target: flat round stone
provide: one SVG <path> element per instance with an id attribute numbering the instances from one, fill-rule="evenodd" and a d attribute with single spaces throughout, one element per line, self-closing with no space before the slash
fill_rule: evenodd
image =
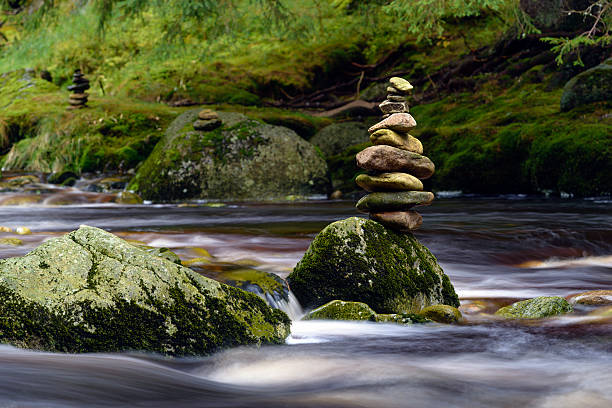
<path id="1" fill-rule="evenodd" d="M 88 93 L 76 93 L 70 95 L 70 99 L 79 100 L 87 100 L 89 95 Z"/>
<path id="2" fill-rule="evenodd" d="M 386 99 L 393 102 L 406 102 L 406 98 L 403 96 L 391 94 L 388 94 Z"/>
<path id="3" fill-rule="evenodd" d="M 388 86 L 386 90 L 386 92 L 390 93 L 391 94 L 399 95 L 403 95 L 403 92 L 402 92 L 394 87 L 392 86 Z"/>
<path id="4" fill-rule="evenodd" d="M 198 118 L 201 120 L 209 120 L 218 119 L 219 117 L 217 113 L 216 112 L 209 109 L 204 109 L 198 113 Z"/>
<path id="5" fill-rule="evenodd" d="M 403 211 L 408 210 L 415 206 L 426 205 L 430 204 L 434 198 L 434 194 L 430 192 L 414 191 L 404 191 L 402 192 L 375 192 L 367 195 L 358 201 L 356 206 L 359 211 L 373 213 L 388 212 Z"/>
<path id="6" fill-rule="evenodd" d="M 215 129 L 221 126 L 223 122 L 219 119 L 213 119 L 211 120 L 196 120 L 193 125 L 194 129 L 198 131 L 210 131 Z"/>
<path id="7" fill-rule="evenodd" d="M 428 158 L 419 154 L 389 146 L 383 145 L 378 146 L 372 146 L 365 149 L 356 155 L 357 165 L 363 169 L 381 172 L 397 172 L 408 173 L 420 179 L 426 179 L 432 176 L 435 170 L 435 164 Z"/>
<path id="8" fill-rule="evenodd" d="M 85 105 L 87 102 L 87 100 L 79 99 L 74 99 L 70 98 L 68 102 L 69 102 L 70 105 L 75 106 Z"/>
<path id="9" fill-rule="evenodd" d="M 389 81 L 391 85 L 391 86 L 400 91 L 400 92 L 405 94 L 410 92 L 413 88 L 413 86 L 406 80 L 402 78 L 398 77 L 392 77 Z"/>
<path id="10" fill-rule="evenodd" d="M 367 132 L 372 133 L 380 129 L 389 129 L 393 130 L 397 132 L 407 132 L 411 129 L 418 125 L 415 120 L 409 113 L 395 113 L 387 118 L 369 128 Z"/>
<path id="11" fill-rule="evenodd" d="M 408 112 L 408 107 L 406 103 L 404 102 L 395 102 L 388 100 L 386 100 L 380 104 L 379 107 L 381 111 L 385 114 L 402 113 L 404 113 Z"/>
<path id="12" fill-rule="evenodd" d="M 396 212 L 389 212 L 371 213 L 370 218 L 392 229 L 403 231 L 410 231 L 418 229 L 422 224 L 422 216 L 415 211 L 398 211 Z"/>
<path id="13" fill-rule="evenodd" d="M 408 134 L 401 134 L 388 129 L 380 129 L 370 135 L 370 141 L 375 145 L 386 145 L 416 153 L 421 154 L 423 153 L 423 147 L 421 142 L 416 138 Z"/>
<path id="14" fill-rule="evenodd" d="M 355 180 L 357 184 L 368 192 L 387 191 L 419 191 L 423 190 L 423 185 L 421 181 L 414 176 L 404 173 L 382 173 L 378 175 L 359 174 Z"/>

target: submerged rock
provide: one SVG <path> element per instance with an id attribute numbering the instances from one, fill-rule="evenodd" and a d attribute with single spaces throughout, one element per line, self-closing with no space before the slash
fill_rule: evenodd
<path id="1" fill-rule="evenodd" d="M 378 314 L 374 317 L 376 322 L 387 323 L 393 323 L 406 325 L 415 324 L 431 323 L 431 320 L 418 314 L 411 313 L 409 314 L 402 313 L 404 314 Z"/>
<path id="2" fill-rule="evenodd" d="M 128 187 L 146 200 L 169 201 L 184 199 L 215 199 L 262 200 L 283 198 L 289 195 L 303 196 L 327 193 L 329 182 L 327 178 L 327 165 L 314 147 L 288 128 L 264 124 L 237 113 L 217 113 L 224 125 L 209 132 L 194 131 L 192 125 L 199 112 L 196 108 L 183 114 L 170 125 L 164 137 L 140 168 Z"/>
<path id="3" fill-rule="evenodd" d="M 590 291 L 571 296 L 568 300 L 571 305 L 578 304 L 593 306 L 597 306 L 612 305 L 612 290 L 593 290 L 595 291 Z"/>
<path id="4" fill-rule="evenodd" d="M 447 305 L 432 305 L 422 309 L 419 313 L 420 315 L 439 323 L 445 323 L 449 324 L 458 322 L 462 317 L 461 312 L 457 308 Z"/>
<path id="5" fill-rule="evenodd" d="M 0 339 L 18 346 L 46 350 L 69 352 L 92 352 L 132 350 L 143 350 L 173 355 L 197 355 L 210 353 L 219 348 L 254 343 L 281 343 L 289 332 L 290 323 L 285 313 L 270 308 L 256 296 L 203 277 L 186 268 L 137 248 L 115 236 L 100 229 L 83 226 L 78 230 L 61 237 L 49 240 L 24 257 L 0 260 L 0 330 Z"/>
<path id="6" fill-rule="evenodd" d="M 563 297 L 536 297 L 536 298 L 520 301 L 500 309 L 494 314 L 509 318 L 543 318 L 568 313 L 573 311 L 572 307 Z"/>
<path id="7" fill-rule="evenodd" d="M 334 300 L 310 312 L 306 318 L 306 320 L 316 320 L 322 319 L 331 320 L 375 320 L 376 313 L 365 303 L 357 302 L 349 302 L 338 300 Z"/>
<path id="8" fill-rule="evenodd" d="M 378 313 L 417 313 L 424 307 L 434 304 L 444 304 L 459 306 L 459 301 L 451 283 L 429 250 L 420 243 L 412 234 L 398 233 L 384 227 L 375 221 L 352 217 L 329 225 L 318 234 L 303 257 L 288 278 L 290 288 L 304 307 L 317 307 L 336 299 L 366 303 Z"/>

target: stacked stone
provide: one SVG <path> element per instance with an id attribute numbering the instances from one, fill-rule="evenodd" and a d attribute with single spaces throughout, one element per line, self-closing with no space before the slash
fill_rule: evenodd
<path id="1" fill-rule="evenodd" d="M 422 155 L 423 147 L 420 141 L 407 132 L 416 126 L 416 121 L 408 112 L 406 97 L 413 88 L 409 81 L 395 77 L 390 79 L 387 99 L 379 106 L 384 115 L 383 120 L 369 129 L 370 139 L 374 146 L 369 147 L 357 154 L 357 165 L 362 168 L 368 170 L 369 174 L 358 175 L 356 183 L 370 193 L 357 202 L 357 210 L 370 213 L 370 218 L 393 229 L 401 231 L 409 231 L 417 229 L 422 223 L 422 216 L 411 208 L 417 206 L 430 204 L 434 198 L 433 193 L 423 191 L 422 179 L 427 179 L 433 175 L 435 167 L 430 159 Z"/>
<path id="2" fill-rule="evenodd" d="M 84 77 L 84 75 L 80 69 L 74 70 L 73 79 L 73 85 L 68 86 L 68 90 L 72 92 L 69 99 L 69 103 L 72 109 L 86 108 L 89 94 L 84 92 L 90 88 L 90 83 L 88 79 Z"/>
<path id="3" fill-rule="evenodd" d="M 222 125 L 222 121 L 217 113 L 209 109 L 204 109 L 198 113 L 198 119 L 194 122 L 193 126 L 195 130 L 200 131 L 210 131 L 216 129 Z"/>

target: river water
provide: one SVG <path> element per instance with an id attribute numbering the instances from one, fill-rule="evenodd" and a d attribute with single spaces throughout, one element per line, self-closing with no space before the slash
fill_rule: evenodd
<path id="1" fill-rule="evenodd" d="M 592 317 L 590 308 L 578 308 L 575 314 L 536 322 L 510 322 L 493 319 L 489 313 L 515 300 L 544 295 L 564 296 L 592 289 L 612 289 L 612 202 L 605 199 L 577 200 L 550 200 L 511 196 L 491 198 L 468 197 L 439 199 L 423 210 L 424 226 L 415 234 L 438 258 L 460 296 L 466 322 L 451 326 L 435 324 L 406 326 L 360 322 L 294 321 L 286 345 L 238 348 L 222 351 L 208 357 L 171 359 L 142 353 L 67 355 L 22 350 L 0 345 L 0 407 L 403 407 L 612 407 L 612 318 Z M 86 224 L 110 230 L 122 237 L 172 249 L 183 258 L 196 257 L 195 248 L 204 248 L 219 262 L 246 264 L 285 277 L 303 254 L 316 233 L 330 222 L 357 215 L 351 201 L 281 204 L 241 204 L 221 206 L 122 205 L 97 203 L 91 194 L 79 204 L 63 206 L 0 206 L 0 226 L 31 228 L 33 234 L 20 236 L 23 246 L 0 246 L 0 258 L 22 255 L 49 238 Z M 0 233 L 0 238 L 16 236 L 10 233 Z"/>

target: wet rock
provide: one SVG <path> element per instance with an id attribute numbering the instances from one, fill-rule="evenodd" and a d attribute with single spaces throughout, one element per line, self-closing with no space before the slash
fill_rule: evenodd
<path id="1" fill-rule="evenodd" d="M 383 172 L 401 172 L 408 173 L 420 179 L 426 179 L 432 176 L 435 171 L 435 167 L 432 161 L 428 158 L 419 154 L 389 146 L 382 145 L 369 147 L 358 153 L 356 157 L 358 166 L 367 170 Z"/>
<path id="2" fill-rule="evenodd" d="M 0 232 L 11 232 L 13 231 L 12 228 L 4 226 L 0 226 Z"/>
<path id="3" fill-rule="evenodd" d="M 368 141 L 368 135 L 367 128 L 363 123 L 357 122 L 343 122 L 327 126 L 321 130 L 314 136 L 310 139 L 310 143 L 319 148 L 325 157 L 336 155 L 341 153 L 349 147 L 354 145 L 363 143 Z"/>
<path id="4" fill-rule="evenodd" d="M 51 173 L 47 178 L 47 182 L 51 184 L 59 184 L 61 185 L 71 179 L 76 180 L 79 176 L 73 172 L 69 171 L 63 171 L 65 172 L 55 173 Z"/>
<path id="5" fill-rule="evenodd" d="M 7 317 L 0 322 L 0 340 L 23 347 L 62 352 L 114 352 L 128 350 L 142 350 L 173 355 L 198 355 L 210 353 L 220 348 L 253 343 L 279 343 L 288 335 L 290 322 L 284 313 L 270 308 L 256 296 L 203 277 L 186 268 L 137 248 L 109 233 L 92 227 L 82 227 L 77 231 L 47 241 L 24 257 L 0 260 L 0 314 Z"/>
<path id="6" fill-rule="evenodd" d="M 579 74 L 565 84 L 561 100 L 561 111 L 567 111 L 579 106 L 600 101 L 608 101 L 612 100 L 612 57 L 601 64 Z"/>
<path id="7" fill-rule="evenodd" d="M 308 314 L 305 320 L 319 320 L 323 319 L 328 320 L 375 320 L 375 313 L 366 303 L 348 301 L 334 300 L 324 305 L 319 307 Z"/>
<path id="8" fill-rule="evenodd" d="M 375 221 L 380 223 L 385 226 L 400 231 L 412 231 L 418 229 L 422 224 L 422 216 L 415 211 L 400 211 L 398 212 L 387 212 L 371 213 L 370 218 Z"/>
<path id="9" fill-rule="evenodd" d="M 367 132 L 373 133 L 381 129 L 390 129 L 397 132 L 407 132 L 411 129 L 418 125 L 415 120 L 409 113 L 394 113 L 385 119 L 369 128 Z"/>
<path id="10" fill-rule="evenodd" d="M 582 293 L 569 297 L 568 302 L 573 305 L 575 304 L 588 305 L 612 305 L 612 290 L 596 290 Z"/>
<path id="11" fill-rule="evenodd" d="M 239 113 L 218 112 L 224 126 L 209 132 L 196 132 L 189 129 L 200 110 L 191 110 L 178 117 L 169 127 L 165 135 L 148 158 L 140 167 L 128 187 L 146 200 L 171 201 L 186 199 L 209 199 L 256 200 L 283 199 L 289 195 L 304 196 L 315 194 L 328 194 L 327 164 L 312 145 L 287 128 L 269 125 L 249 119 Z"/>
<path id="12" fill-rule="evenodd" d="M 425 308 L 420 311 L 419 314 L 433 321 L 440 323 L 444 323 L 448 324 L 455 323 L 461 320 L 462 318 L 461 312 L 456 308 L 451 306 L 445 305 L 433 305 Z"/>
<path id="13" fill-rule="evenodd" d="M 412 313 L 407 314 L 403 313 L 401 314 L 376 314 L 374 321 L 382 323 L 393 323 L 406 325 L 417 324 L 430 323 L 433 321 L 420 315 Z"/>
<path id="14" fill-rule="evenodd" d="M 415 206 L 426 205 L 430 204 L 434 198 L 434 194 L 430 192 L 414 191 L 403 191 L 401 192 L 379 192 L 371 193 L 360 199 L 356 205 L 357 209 L 362 212 L 380 212 L 401 211 L 409 209 Z"/>
<path id="15" fill-rule="evenodd" d="M 317 307 L 333 300 L 340 299 L 365 303 L 378 313 L 417 313 L 424 307 L 434 304 L 446 304 L 460 306 L 452 285 L 432 254 L 411 234 L 398 233 L 386 228 L 374 221 L 354 217 L 330 224 L 318 234 L 303 257 L 288 278 L 291 289 L 304 307 Z"/>
<path id="16" fill-rule="evenodd" d="M 130 205 L 142 204 L 143 203 L 143 199 L 138 195 L 132 192 L 126 191 L 121 191 L 117 196 L 115 200 L 115 202 L 119 204 Z"/>
<path id="17" fill-rule="evenodd" d="M 21 239 L 15 238 L 0 238 L 0 245 L 9 246 L 19 246 L 23 245 L 23 241 Z"/>
<path id="18" fill-rule="evenodd" d="M 495 314 L 501 316 L 509 318 L 543 318 L 568 313 L 573 311 L 572 307 L 563 297 L 537 297 L 532 299 L 517 302 L 498 310 Z"/>
<path id="19" fill-rule="evenodd" d="M 12 195 L 5 198 L 0 198 L 0 205 L 5 206 L 19 206 L 37 204 L 42 201 L 42 197 L 38 195 L 30 194 L 25 194 L 21 195 Z"/>
<path id="20" fill-rule="evenodd" d="M 414 190 L 419 191 L 423 190 L 423 184 L 419 179 L 406 173 L 380 173 L 382 174 L 375 175 L 361 174 L 357 176 L 355 180 L 357 184 L 368 192 L 383 191 L 406 190 Z"/>
<path id="21" fill-rule="evenodd" d="M 423 145 L 418 139 L 408 134 L 400 134 L 389 129 L 382 129 L 375 132 L 370 135 L 370 141 L 375 145 L 386 145 L 416 153 L 421 154 L 423 153 Z"/>

